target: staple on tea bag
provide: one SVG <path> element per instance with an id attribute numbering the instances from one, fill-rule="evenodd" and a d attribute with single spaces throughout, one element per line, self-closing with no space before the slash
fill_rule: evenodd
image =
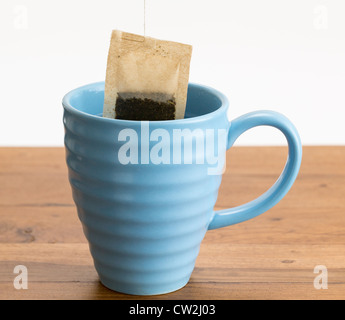
<path id="1" fill-rule="evenodd" d="M 105 88 L 105 95 L 103 117 L 131 120 L 171 120 L 184 118 L 188 87 L 189 71 L 192 49 L 190 45 L 156 39 L 114 30 L 112 34 L 108 58 Z"/>

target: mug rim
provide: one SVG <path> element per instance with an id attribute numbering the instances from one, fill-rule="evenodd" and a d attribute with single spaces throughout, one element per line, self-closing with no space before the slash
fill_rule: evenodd
<path id="1" fill-rule="evenodd" d="M 79 110 L 72 106 L 71 101 L 72 97 L 79 94 L 83 91 L 106 84 L 104 81 L 100 81 L 84 85 L 74 89 L 70 91 L 63 97 L 62 104 L 65 110 L 70 112 L 81 117 L 96 121 L 106 122 L 111 123 L 117 123 L 123 125 L 127 123 L 130 124 L 139 124 L 143 121 L 131 120 L 115 119 L 97 116 Z M 208 120 L 214 117 L 223 112 L 227 111 L 229 104 L 228 98 L 221 92 L 211 87 L 191 82 L 189 82 L 188 87 L 201 88 L 207 91 L 221 100 L 221 106 L 217 110 L 210 112 L 206 114 L 189 118 L 169 120 L 165 120 L 151 121 L 159 126 L 159 124 L 166 125 L 173 124 L 190 122 L 191 123 Z"/>

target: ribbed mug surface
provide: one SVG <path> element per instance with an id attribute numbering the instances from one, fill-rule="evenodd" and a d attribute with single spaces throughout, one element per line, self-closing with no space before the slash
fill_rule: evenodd
<path id="1" fill-rule="evenodd" d="M 204 137 L 215 129 L 215 143 L 217 139 L 217 130 L 228 130 L 229 122 L 226 117 L 227 101 L 223 95 L 213 89 L 193 84 L 189 85 L 186 119 L 171 121 L 145 122 L 108 119 L 98 116 L 102 113 L 104 94 L 104 83 L 96 83 L 72 91 L 65 96 L 63 103 L 64 107 L 65 145 L 70 184 L 80 220 L 91 251 L 95 267 L 103 284 L 110 289 L 128 294 L 145 295 L 161 294 L 174 291 L 184 286 L 190 279 L 201 244 L 213 215 L 213 208 L 215 204 L 222 175 L 209 174 L 210 165 L 207 161 L 208 152 L 212 152 L 224 161 L 225 157 L 225 148 L 211 150 L 198 150 L 193 144 L 192 163 L 183 163 L 184 148 L 181 152 L 181 165 L 173 162 L 174 141 L 173 136 L 175 131 L 187 129 L 195 133 L 195 140 L 201 133 Z M 130 140 L 119 139 L 126 131 L 122 130 L 126 130 L 137 135 L 137 153 L 138 163 L 122 164 L 119 158 L 120 149 Z M 147 160 L 150 150 L 160 142 L 170 150 L 171 163 L 154 164 Z M 170 141 L 156 140 L 150 135 L 157 129 L 164 129 L 170 136 Z"/>

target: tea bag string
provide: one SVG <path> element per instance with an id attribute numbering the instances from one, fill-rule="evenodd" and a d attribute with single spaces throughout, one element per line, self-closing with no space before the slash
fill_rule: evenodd
<path id="1" fill-rule="evenodd" d="M 143 24 L 144 30 L 144 35 L 146 38 L 146 0 L 144 0 L 144 26 Z"/>

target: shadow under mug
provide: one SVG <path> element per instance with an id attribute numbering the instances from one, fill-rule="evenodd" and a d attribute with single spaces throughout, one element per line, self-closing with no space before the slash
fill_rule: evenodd
<path id="1" fill-rule="evenodd" d="M 180 289 L 188 283 L 194 267 L 201 243 L 207 231 L 235 224 L 255 217 L 271 208 L 283 198 L 294 182 L 299 170 L 302 154 L 301 142 L 294 126 L 284 115 L 270 111 L 256 111 L 242 116 L 230 122 L 227 117 L 228 101 L 223 94 L 211 88 L 195 84 L 189 85 L 185 119 L 168 121 L 153 121 L 147 122 L 110 119 L 101 117 L 104 97 L 104 81 L 75 89 L 63 98 L 66 159 L 73 196 L 94 263 L 101 282 L 110 289 L 128 294 L 143 295 L 163 294 Z M 285 135 L 288 143 L 288 157 L 284 170 L 273 186 L 259 198 L 238 207 L 217 211 L 213 210 L 217 197 L 222 175 L 211 170 L 225 163 L 226 152 L 241 134 L 251 128 L 262 125 L 275 127 Z M 193 135 L 189 140 L 185 132 Z M 203 142 L 197 148 L 197 140 Z M 176 149 L 177 141 L 181 150 Z M 174 135 L 179 134 L 179 140 Z"/>

